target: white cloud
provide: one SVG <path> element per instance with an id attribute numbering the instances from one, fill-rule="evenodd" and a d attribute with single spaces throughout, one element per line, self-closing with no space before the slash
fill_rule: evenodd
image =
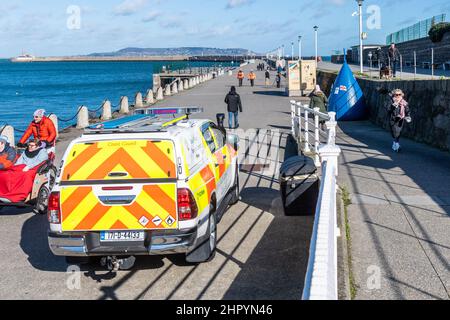
<path id="1" fill-rule="evenodd" d="M 230 9 L 245 5 L 251 4 L 254 1 L 252 0 L 228 0 L 228 3 L 226 7 L 228 9 Z"/>
<path id="2" fill-rule="evenodd" d="M 154 21 L 163 14 L 159 11 L 155 10 L 146 14 L 142 20 L 144 22 L 149 22 Z"/>
<path id="3" fill-rule="evenodd" d="M 131 15 L 137 12 L 147 4 L 148 0 L 126 0 L 114 8 L 114 15 L 125 16 Z"/>

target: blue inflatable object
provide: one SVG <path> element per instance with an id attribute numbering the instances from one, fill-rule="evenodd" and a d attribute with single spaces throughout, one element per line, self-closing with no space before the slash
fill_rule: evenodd
<path id="1" fill-rule="evenodd" d="M 344 55 L 344 63 L 334 83 L 329 99 L 328 112 L 336 112 L 336 120 L 341 121 L 353 121 L 364 120 L 369 117 L 369 111 L 366 105 L 364 95 L 345 58 L 345 52 Z"/>

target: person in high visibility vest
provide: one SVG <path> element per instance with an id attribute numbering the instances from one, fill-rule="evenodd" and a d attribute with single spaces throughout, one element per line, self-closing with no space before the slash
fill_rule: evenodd
<path id="1" fill-rule="evenodd" d="M 237 77 L 239 81 L 239 87 L 242 87 L 243 81 L 243 80 L 245 77 L 245 75 L 243 71 L 241 70 L 239 70 L 238 74 L 237 72 Z"/>
<path id="2" fill-rule="evenodd" d="M 249 81 L 250 80 L 252 88 L 254 85 L 254 83 L 256 79 L 256 75 L 253 71 L 252 69 L 248 76 Z"/>

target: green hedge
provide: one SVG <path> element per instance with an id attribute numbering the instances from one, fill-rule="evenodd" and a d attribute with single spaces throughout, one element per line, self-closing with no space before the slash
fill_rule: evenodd
<path id="1" fill-rule="evenodd" d="M 429 37 L 433 43 L 440 42 L 446 32 L 450 32 L 450 23 L 444 22 L 442 22 L 435 25 L 430 29 L 429 33 Z"/>

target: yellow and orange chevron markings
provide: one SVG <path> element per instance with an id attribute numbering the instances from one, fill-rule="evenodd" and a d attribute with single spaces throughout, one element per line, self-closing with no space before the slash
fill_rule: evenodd
<path id="1" fill-rule="evenodd" d="M 120 179 L 147 179 L 170 178 L 176 178 L 176 174 L 175 157 L 173 143 L 168 141 L 155 142 L 143 140 L 105 142 L 99 142 L 92 144 L 78 144 L 73 147 L 70 152 L 62 176 L 62 181 L 81 181 L 92 180 L 115 179 L 108 175 L 112 172 L 126 172 L 128 175 Z"/>
<path id="2" fill-rule="evenodd" d="M 64 186 L 61 191 L 62 231 L 89 231 L 122 230 L 165 229 L 174 229 L 178 227 L 176 197 L 177 189 L 175 182 L 171 183 L 133 185 L 139 191 L 131 205 L 106 205 L 102 203 L 95 193 L 93 186 Z M 111 142 L 99 142 L 91 144 L 76 144 L 70 151 L 65 168 L 62 174 L 62 185 L 66 182 L 76 183 L 90 181 L 119 180 L 126 181 L 130 179 L 176 179 L 175 155 L 173 143 L 168 141 L 155 142 L 143 140 L 124 140 Z M 120 177 L 109 175 L 115 172 L 121 173 Z"/>
<path id="3" fill-rule="evenodd" d="M 159 184 L 157 185 L 145 185 L 140 193 L 132 204 L 127 206 L 109 206 L 102 204 L 94 193 L 92 186 L 80 187 L 67 187 L 62 190 L 61 195 L 62 227 L 63 231 L 93 231 L 116 230 L 171 229 L 177 229 L 177 220 L 176 193 L 176 184 Z"/>

